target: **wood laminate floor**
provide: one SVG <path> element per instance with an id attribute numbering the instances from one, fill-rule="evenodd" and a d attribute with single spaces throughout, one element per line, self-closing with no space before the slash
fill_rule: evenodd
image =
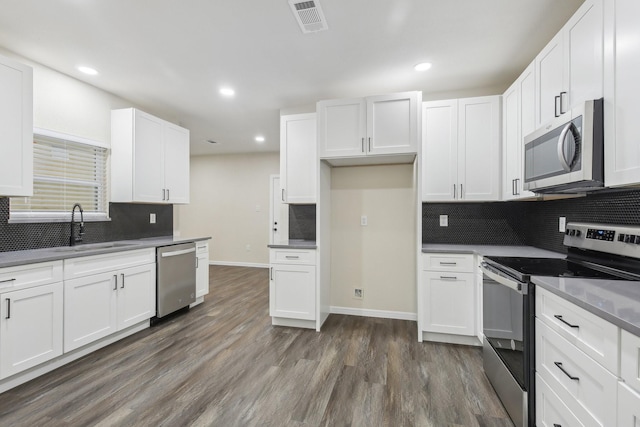
<path id="1" fill-rule="evenodd" d="M 330 315 L 320 334 L 315 331 L 271 326 L 268 310 L 268 269 L 211 266 L 210 293 L 202 304 L 186 313 L 91 354 L 59 369 L 0 395 L 0 426 L 367 426 L 513 426 L 483 373 L 480 348 L 417 342 L 415 322 L 339 315 Z"/>

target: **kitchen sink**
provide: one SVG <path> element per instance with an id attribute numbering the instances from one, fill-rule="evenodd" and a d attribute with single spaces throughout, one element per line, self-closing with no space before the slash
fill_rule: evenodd
<path id="1" fill-rule="evenodd" d="M 57 252 L 82 252 L 96 250 L 104 249 L 125 247 L 132 246 L 136 246 L 138 243 L 128 242 L 104 242 L 106 243 L 85 244 L 81 245 L 61 247 L 56 248 L 52 249 Z"/>

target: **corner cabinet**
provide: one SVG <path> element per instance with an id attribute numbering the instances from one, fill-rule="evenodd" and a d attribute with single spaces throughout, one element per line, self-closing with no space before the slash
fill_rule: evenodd
<path id="1" fill-rule="evenodd" d="M 422 180 L 422 201 L 496 201 L 500 199 L 500 144 L 500 138 L 501 96 L 491 96 L 453 100 L 425 102 L 422 108 L 422 163 L 423 167 Z"/>
<path id="2" fill-rule="evenodd" d="M 113 110 L 111 116 L 111 200 L 115 202 L 139 202 L 173 204 L 189 204 L 189 131 L 183 128 L 133 108 Z"/>
<path id="3" fill-rule="evenodd" d="M 610 0 L 605 3 L 605 10 L 607 33 L 612 38 L 605 52 L 605 104 L 604 108 L 605 124 L 605 186 L 640 185 L 640 135 L 636 121 L 640 115 L 640 104 L 638 100 L 638 77 L 640 73 L 640 27 L 640 3 L 636 0 Z"/>
<path id="4" fill-rule="evenodd" d="M 209 293 L 209 255 L 208 244 L 207 240 L 202 242 L 196 242 L 196 298 L 200 298 Z"/>
<path id="5" fill-rule="evenodd" d="M 0 146 L 2 150 L 0 157 L 0 196 L 32 196 L 33 192 L 33 73 L 32 68 L 0 55 Z"/>
<path id="6" fill-rule="evenodd" d="M 316 113 L 306 114 L 289 115 L 280 117 L 280 175 L 281 197 L 282 202 L 292 204 L 316 203 L 316 179 L 318 158 L 317 147 L 317 128 Z"/>
<path id="7" fill-rule="evenodd" d="M 421 101 L 421 92 L 405 92 L 364 98 L 319 101 L 317 105 L 319 157 L 337 166 L 349 164 L 372 164 L 385 162 L 383 158 L 388 155 L 387 162 L 412 162 L 417 152 L 419 136 L 419 108 Z"/>

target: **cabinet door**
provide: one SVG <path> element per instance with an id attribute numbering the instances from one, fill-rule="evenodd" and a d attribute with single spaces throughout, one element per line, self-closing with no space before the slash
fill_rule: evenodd
<path id="1" fill-rule="evenodd" d="M 320 101 L 317 106 L 319 158 L 327 158 L 365 156 L 366 116 L 366 106 L 364 98 L 353 99 Z"/>
<path id="2" fill-rule="evenodd" d="M 501 167 L 500 146 L 500 96 L 459 99 L 458 104 L 458 165 L 459 199 L 467 201 L 491 201 L 500 199 L 500 171 Z"/>
<path id="3" fill-rule="evenodd" d="M 164 187 L 166 190 L 166 202 L 176 204 L 185 204 L 189 203 L 190 162 L 189 131 L 181 127 L 165 122 L 163 127 L 164 141 Z"/>
<path id="4" fill-rule="evenodd" d="M 517 80 L 503 95 L 503 172 L 502 199 L 507 200 L 516 199 L 518 195 L 517 180 L 522 178 L 520 172 L 521 139 L 520 138 L 520 98 L 519 83 Z"/>
<path id="5" fill-rule="evenodd" d="M 560 114 L 561 106 L 556 104 L 556 99 L 564 90 L 564 50 L 563 35 L 560 31 L 538 55 L 535 60 L 535 70 L 537 85 L 537 100 L 536 129 Z"/>
<path id="6" fill-rule="evenodd" d="M 133 200 L 140 202 L 163 202 L 164 174 L 163 122 L 162 120 L 138 110 L 134 110 L 134 123 L 133 178 Z"/>
<path id="7" fill-rule="evenodd" d="M 422 326 L 424 331 L 431 332 L 471 336 L 475 335 L 476 306 L 475 285 L 475 273 L 458 273 L 425 271 L 422 273 L 423 299 Z"/>
<path id="8" fill-rule="evenodd" d="M 4 57 L 0 56 L 0 146 L 2 150 L 0 157 L 0 196 L 33 196 L 33 97 L 32 68 Z"/>
<path id="9" fill-rule="evenodd" d="M 316 203 L 316 179 L 318 158 L 316 141 L 317 129 L 316 114 L 300 114 L 300 115 L 281 116 L 280 125 L 280 181 L 283 193 L 285 203 Z"/>
<path id="10" fill-rule="evenodd" d="M 64 302 L 65 306 L 64 315 L 64 348 L 65 352 L 73 350 L 107 336 L 117 331 L 116 310 L 118 279 L 116 272 L 108 272 L 64 281 Z"/>
<path id="11" fill-rule="evenodd" d="M 444 101 L 424 102 L 422 108 L 422 142 L 423 146 L 422 153 L 422 201 L 444 201 L 453 200 L 458 194 L 457 189 L 457 167 L 458 101 L 453 99 Z"/>
<path id="12" fill-rule="evenodd" d="M 571 107 L 587 100 L 600 99 L 603 95 L 603 51 L 604 47 L 603 10 L 603 0 L 587 0 L 567 23 L 563 29 L 568 72 L 567 88 L 568 92 L 567 100 L 568 104 L 565 109 L 570 109 Z"/>
<path id="13" fill-rule="evenodd" d="M 605 70 L 605 105 L 604 109 L 605 121 L 605 186 L 616 186 L 636 184 L 640 183 L 640 132 L 638 132 L 637 120 L 640 115 L 640 102 L 638 102 L 638 77 L 640 73 L 640 41 L 640 2 L 636 0 L 614 0 L 605 3 L 608 28 L 606 33 L 611 33 L 614 39 L 606 49 Z"/>
<path id="14" fill-rule="evenodd" d="M 209 293 L 209 265 L 208 252 L 203 253 L 199 253 L 197 257 L 196 276 L 196 298 L 203 296 Z"/>
<path id="15" fill-rule="evenodd" d="M 640 427 L 640 395 L 632 390 L 623 383 L 619 381 L 618 388 L 617 426 L 622 427 Z"/>
<path id="16" fill-rule="evenodd" d="M 61 282 L 52 284 L 29 288 L 0 294 L 0 377 L 5 378 L 22 371 L 52 359 L 62 354 L 63 346 L 63 286 Z"/>
<path id="17" fill-rule="evenodd" d="M 366 98 L 367 114 L 367 153 L 372 155 L 385 154 L 417 153 L 418 129 L 418 96 L 416 91 L 396 94 Z"/>
<path id="18" fill-rule="evenodd" d="M 288 318 L 307 320 L 315 320 L 316 292 L 315 267 L 303 265 L 272 265 L 270 269 L 270 316 Z"/>
<path id="19" fill-rule="evenodd" d="M 117 329 L 121 330 L 145 320 L 149 319 L 155 315 L 156 275 L 155 264 L 148 264 L 140 266 L 118 271 L 117 324 Z"/>

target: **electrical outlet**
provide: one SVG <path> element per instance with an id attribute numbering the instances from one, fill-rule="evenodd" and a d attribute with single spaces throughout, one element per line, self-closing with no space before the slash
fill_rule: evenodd
<path id="1" fill-rule="evenodd" d="M 156 222 L 156 214 L 154 213 L 150 213 L 149 223 L 151 224 L 155 224 Z"/>
<path id="2" fill-rule="evenodd" d="M 261 212 L 261 205 L 257 204 L 255 208 L 256 213 L 257 212 Z"/>
<path id="3" fill-rule="evenodd" d="M 368 219 L 366 215 L 362 215 L 364 216 L 361 216 L 361 221 L 360 225 L 363 226 L 367 226 L 368 224 Z"/>
<path id="4" fill-rule="evenodd" d="M 246 251 L 249 252 L 251 251 L 251 246 L 252 245 L 248 244 L 246 246 Z"/>
<path id="5" fill-rule="evenodd" d="M 439 223 L 441 227 L 448 227 L 448 215 L 440 215 L 439 218 Z"/>
<path id="6" fill-rule="evenodd" d="M 559 231 L 560 232 L 564 233 L 566 230 L 566 217 L 559 217 L 559 223 L 558 227 Z"/>
<path id="7" fill-rule="evenodd" d="M 357 299 L 363 299 L 363 289 L 357 288 L 355 288 L 354 291 L 354 298 Z"/>

